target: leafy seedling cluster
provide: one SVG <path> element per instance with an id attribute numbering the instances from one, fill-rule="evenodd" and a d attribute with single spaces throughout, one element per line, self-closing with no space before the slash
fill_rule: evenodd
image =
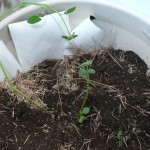
<path id="1" fill-rule="evenodd" d="M 85 105 L 87 101 L 89 95 L 90 83 L 90 76 L 91 74 L 95 74 L 95 70 L 92 68 L 89 67 L 91 66 L 93 62 L 94 61 L 90 60 L 88 61 L 87 61 L 83 63 L 80 65 L 80 69 L 78 71 L 79 76 L 85 79 L 87 84 L 86 89 L 86 94 L 81 106 L 79 113 L 78 123 L 79 121 L 79 123 L 83 123 L 83 122 L 86 118 L 85 114 L 86 115 L 90 112 L 90 108 L 89 107 L 85 107 Z"/>
<path id="2" fill-rule="evenodd" d="M 65 14 L 66 15 L 68 15 L 72 13 L 76 10 L 76 7 L 72 7 L 65 11 L 64 14 L 62 14 L 52 7 L 46 4 L 39 3 L 29 2 L 20 2 L 13 6 L 1 15 L 0 16 L 0 20 L 1 20 L 8 15 L 15 9 L 19 7 L 21 8 L 29 5 L 40 6 L 42 8 L 44 9 L 42 10 L 48 9 L 59 15 L 67 30 L 68 34 L 69 35 L 63 35 L 62 38 L 68 41 L 69 41 L 77 37 L 78 36 L 74 33 L 71 33 L 65 21 L 62 16 Z M 45 16 L 44 15 L 44 11 L 41 12 L 43 13 L 36 15 L 30 16 L 27 21 L 30 24 L 35 24 L 41 21 L 41 17 Z"/>
<path id="3" fill-rule="evenodd" d="M 30 24 L 34 24 L 40 22 L 41 21 L 41 17 L 43 17 L 43 13 L 40 14 L 42 15 L 34 15 L 28 18 L 27 22 Z M 66 35 L 62 36 L 62 38 L 68 41 L 69 41 L 77 37 L 78 36 L 74 33 L 71 33 L 68 28 L 67 25 L 65 25 L 68 31 L 68 35 Z M 70 8 L 66 11 L 63 13 L 67 15 L 68 15 L 72 13 L 76 10 L 76 7 L 71 7 L 73 8 Z M 61 14 L 59 12 L 56 13 L 59 13 L 59 15 L 61 15 L 61 17 L 64 23 L 65 23 L 64 19 L 62 17 L 63 14 Z"/>

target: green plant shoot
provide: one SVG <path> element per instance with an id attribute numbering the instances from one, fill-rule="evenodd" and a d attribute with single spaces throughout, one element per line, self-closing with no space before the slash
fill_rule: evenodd
<path id="1" fill-rule="evenodd" d="M 87 83 L 86 92 L 86 94 L 80 109 L 79 114 L 78 122 L 80 123 L 84 123 L 82 122 L 86 119 L 85 115 L 86 115 L 90 112 L 90 108 L 89 107 L 85 107 L 85 105 L 87 101 L 89 95 L 90 81 L 90 74 L 95 74 L 95 70 L 92 68 L 90 68 L 90 64 L 91 66 L 93 62 L 94 61 L 90 60 L 88 61 L 87 61 L 83 63 L 80 65 L 80 69 L 78 71 L 79 76 L 85 79 Z"/>
<path id="2" fill-rule="evenodd" d="M 62 38 L 63 38 L 68 41 L 69 41 L 77 37 L 77 36 L 74 31 L 73 34 L 72 34 L 69 36 L 62 36 Z"/>
<path id="3" fill-rule="evenodd" d="M 8 15 L 15 9 L 19 7 L 21 8 L 26 6 L 31 5 L 38 6 L 43 8 L 45 9 L 43 10 L 48 9 L 54 12 L 55 13 L 57 13 L 60 17 L 67 30 L 68 34 L 69 35 L 63 35 L 62 38 L 64 38 L 64 39 L 69 41 L 77 37 L 78 36 L 74 33 L 72 34 L 69 29 L 65 21 L 62 16 L 63 14 L 60 13 L 55 9 L 47 4 L 38 3 L 30 2 L 20 2 L 13 6 L 5 12 L 4 13 L 0 15 L 0 20 L 1 20 Z M 41 17 L 43 16 L 43 12 L 41 13 L 42 15 L 34 15 L 29 17 L 27 21 L 28 23 L 32 24 L 39 23 L 37 22 L 41 21 Z M 63 13 L 67 15 L 74 12 L 76 8 L 77 7 L 73 7 L 71 8 L 70 8 L 66 11 Z"/>
<path id="4" fill-rule="evenodd" d="M 40 22 L 41 20 L 40 16 L 35 15 L 30 17 L 29 17 L 27 21 L 28 23 L 33 24 Z"/>
<path id="5" fill-rule="evenodd" d="M 71 7 L 73 8 L 69 8 L 66 12 L 65 10 L 64 14 L 68 14 L 67 15 L 74 12 L 76 9 L 76 7 Z"/>
<path id="6" fill-rule="evenodd" d="M 6 81 L 8 85 L 11 90 L 19 95 L 27 100 L 33 105 L 37 108 L 41 110 L 46 113 L 52 113 L 49 111 L 46 110 L 48 109 L 43 108 L 39 103 L 29 97 L 21 91 L 15 87 L 16 86 L 12 83 L 7 74 L 1 61 L 0 62 L 0 67 L 6 79 Z"/>
<path id="7" fill-rule="evenodd" d="M 122 131 L 118 131 L 117 136 L 118 141 L 119 139 L 119 147 L 123 146 L 122 145 L 123 140 L 124 136 L 123 138 L 123 132 Z"/>
<path id="8" fill-rule="evenodd" d="M 78 122 L 80 123 L 84 123 L 82 122 L 86 119 L 85 115 L 86 115 L 90 112 L 90 108 L 88 107 L 84 107 L 82 111 L 80 111 Z"/>

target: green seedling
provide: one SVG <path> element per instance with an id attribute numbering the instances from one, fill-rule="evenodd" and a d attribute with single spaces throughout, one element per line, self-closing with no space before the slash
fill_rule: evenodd
<path id="1" fill-rule="evenodd" d="M 15 87 L 16 86 L 12 83 L 7 74 L 1 61 L 0 62 L 0 67 L 6 79 L 6 81 L 8 85 L 11 90 L 19 95 L 23 98 L 30 102 L 32 105 L 46 113 L 51 113 L 51 112 L 44 108 L 37 102 L 29 97 L 21 91 Z"/>
<path id="2" fill-rule="evenodd" d="M 63 35 L 62 38 L 64 38 L 64 39 L 69 41 L 77 37 L 78 36 L 74 33 L 72 34 L 69 29 L 65 21 L 62 16 L 63 14 L 59 13 L 57 10 L 50 6 L 46 4 L 37 3 L 31 2 L 20 2 L 13 6 L 1 15 L 0 16 L 0 20 L 1 20 L 8 15 L 14 10 L 17 8 L 21 8 L 29 5 L 39 6 L 39 7 L 43 8 L 44 11 L 41 13 L 42 15 L 34 15 L 29 17 L 27 21 L 29 24 L 33 24 L 37 23 L 41 21 L 41 17 L 43 16 L 44 13 L 43 13 L 45 10 L 46 9 L 53 11 L 53 12 L 58 14 L 60 17 L 67 30 L 68 34 L 69 35 Z M 76 7 L 71 7 L 73 8 L 69 8 L 66 12 L 65 10 L 64 14 L 67 14 L 67 15 L 73 13 L 76 9 Z"/>
<path id="3" fill-rule="evenodd" d="M 122 131 L 118 131 L 117 136 L 118 141 L 119 139 L 119 147 L 122 147 L 123 140 L 124 136 Z"/>
<path id="4" fill-rule="evenodd" d="M 85 115 L 86 115 L 90 112 L 90 108 L 88 107 L 84 107 L 82 111 L 80 111 L 78 122 L 80 123 L 84 123 L 82 122 L 86 119 Z"/>
<path id="5" fill-rule="evenodd" d="M 89 95 L 90 83 L 90 76 L 91 74 L 95 74 L 95 70 L 92 68 L 90 68 L 90 64 L 91 66 L 93 62 L 94 61 L 91 60 L 87 61 L 81 64 L 80 67 L 79 71 L 78 72 L 79 76 L 85 79 L 87 83 L 86 90 L 86 94 L 80 109 L 79 114 L 78 122 L 80 123 L 84 123 L 82 122 L 86 119 L 85 115 L 86 115 L 90 112 L 90 108 L 89 107 L 85 107 L 85 105 L 87 101 Z"/>
<path id="6" fill-rule="evenodd" d="M 73 32 L 74 33 L 68 36 L 62 36 L 62 38 L 63 38 L 68 41 L 69 41 L 77 37 L 77 35 Z"/>
<path id="7" fill-rule="evenodd" d="M 66 12 L 65 10 L 64 14 L 68 14 L 66 15 L 73 13 L 76 9 L 76 7 L 71 7 L 73 8 L 69 8 Z"/>

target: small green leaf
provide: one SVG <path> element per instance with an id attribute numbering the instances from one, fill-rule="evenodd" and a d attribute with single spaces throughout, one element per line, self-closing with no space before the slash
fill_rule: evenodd
<path id="1" fill-rule="evenodd" d="M 29 24 L 34 24 L 42 20 L 41 19 L 39 16 L 35 15 L 30 17 L 29 17 L 27 21 Z"/>
<path id="2" fill-rule="evenodd" d="M 82 114 L 88 114 L 90 112 L 90 108 L 88 107 L 84 107 L 82 111 Z"/>
<path id="3" fill-rule="evenodd" d="M 88 73 L 93 74 L 95 74 L 95 70 L 91 68 L 91 69 L 88 70 Z"/>
<path id="4" fill-rule="evenodd" d="M 69 39 L 69 36 L 60 36 L 63 38 L 68 41 L 69 41 L 70 37 Z"/>
<path id="5" fill-rule="evenodd" d="M 75 11 L 76 7 L 73 7 L 64 12 L 64 14 L 69 14 Z"/>
<path id="6" fill-rule="evenodd" d="M 62 38 L 63 38 L 68 41 L 69 41 L 77 37 L 78 35 L 77 36 L 74 32 L 72 35 L 68 36 L 62 36 Z"/>
<path id="7" fill-rule="evenodd" d="M 87 71 L 81 68 L 80 68 L 78 72 L 79 76 L 84 78 L 87 79 Z"/>
<path id="8" fill-rule="evenodd" d="M 91 60 L 87 61 L 81 64 L 80 66 L 83 67 L 91 65 L 93 62 L 94 61 Z"/>
<path id="9" fill-rule="evenodd" d="M 122 140 L 123 136 L 122 130 L 121 132 L 120 130 L 117 134 L 117 136 L 118 140 Z"/>
<path id="10" fill-rule="evenodd" d="M 82 122 L 86 119 L 85 118 L 82 114 L 78 120 L 79 123 L 84 123 Z"/>

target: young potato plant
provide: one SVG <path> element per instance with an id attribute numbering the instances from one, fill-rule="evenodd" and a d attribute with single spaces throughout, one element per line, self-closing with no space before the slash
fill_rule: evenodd
<path id="1" fill-rule="evenodd" d="M 21 8 L 26 6 L 31 5 L 38 6 L 43 8 L 43 10 L 48 9 L 59 15 L 67 30 L 68 34 L 69 35 L 62 35 L 62 39 L 63 38 L 68 41 L 69 41 L 77 37 L 78 36 L 74 33 L 71 33 L 65 21 L 62 16 L 65 14 L 67 15 L 73 13 L 76 9 L 76 7 L 69 8 L 69 9 L 64 12 L 64 14 L 59 13 L 57 10 L 47 4 L 38 3 L 30 2 L 20 2 L 13 6 L 1 15 L 0 16 L 0 20 L 1 20 L 8 15 L 15 9 L 19 7 Z M 41 17 L 45 16 L 44 15 L 44 11 L 41 12 L 43 13 L 36 15 L 30 16 L 27 21 L 29 24 L 33 24 L 37 23 L 41 21 Z"/>
<path id="2" fill-rule="evenodd" d="M 93 62 L 94 61 L 90 60 L 88 61 L 87 61 L 83 63 L 80 65 L 80 69 L 78 71 L 79 76 L 85 79 L 87 84 L 86 89 L 86 94 L 81 106 L 79 113 L 79 114 L 78 122 L 80 123 L 84 123 L 82 122 L 86 119 L 86 115 L 90 112 L 90 108 L 89 107 L 85 107 L 85 105 L 87 101 L 89 95 L 90 83 L 90 76 L 91 74 L 95 74 L 95 70 L 92 68 L 89 67 L 91 66 Z"/>
<path id="3" fill-rule="evenodd" d="M 60 14 L 62 13 L 59 13 L 56 9 L 52 7 L 47 4 L 38 3 L 30 2 L 20 2 L 13 6 L 5 12 L 4 13 L 0 15 L 0 21 L 8 15 L 14 10 L 17 8 L 21 8 L 24 7 L 31 5 L 38 6 L 42 8 L 43 8 L 42 13 L 37 15 L 30 16 L 27 21 L 30 24 L 35 24 L 41 21 L 41 19 L 44 15 L 45 8 L 46 9 L 53 11 L 51 12 L 57 13 L 60 17 L 68 33 L 68 35 L 63 35 L 62 38 L 64 38 L 64 39 L 69 41 L 77 37 L 78 36 L 74 33 L 71 33 L 64 19 L 63 20 L 63 15 L 67 15 L 73 13 L 76 9 L 76 7 L 69 8 L 69 9 L 65 11 L 64 14 Z M 10 89 L 14 92 L 16 93 L 27 100 L 32 104 L 39 109 L 40 109 L 47 113 L 51 113 L 52 112 L 48 111 L 45 109 L 38 103 L 34 100 L 33 100 L 28 96 L 23 93 L 23 92 L 16 88 L 14 84 L 12 83 L 7 74 L 4 67 L 3 66 L 2 62 L 0 62 L 0 67 L 2 70 L 5 76 L 5 77 Z"/>

